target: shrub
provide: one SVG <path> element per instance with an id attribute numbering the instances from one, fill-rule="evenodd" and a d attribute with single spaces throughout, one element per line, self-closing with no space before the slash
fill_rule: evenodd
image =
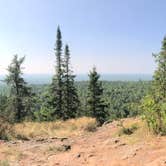
<path id="1" fill-rule="evenodd" d="M 10 166 L 9 162 L 7 161 L 9 160 L 2 160 L 4 161 L 0 161 L 0 166 Z"/>
<path id="2" fill-rule="evenodd" d="M 155 134 L 159 134 L 164 135 L 166 134 L 166 102 L 165 102 L 161 100 L 157 103 L 152 96 L 146 96 L 143 101 L 142 104 L 143 115 L 143 119 L 145 119 L 150 130 L 154 132 Z"/>
<path id="3" fill-rule="evenodd" d="M 10 140 L 14 134 L 12 124 L 9 123 L 4 117 L 0 117 L 0 139 L 5 140 Z"/>
<path id="4" fill-rule="evenodd" d="M 94 122 L 89 122 L 85 128 L 85 131 L 91 132 L 95 132 L 97 129 L 97 124 Z"/>
<path id="5" fill-rule="evenodd" d="M 119 125 L 121 128 L 119 132 L 119 136 L 123 135 L 123 134 L 127 135 L 131 135 L 132 134 L 138 129 L 138 125 L 137 124 L 133 124 L 129 127 L 125 127 L 123 124 L 123 120 L 122 122 L 121 120 Z"/>

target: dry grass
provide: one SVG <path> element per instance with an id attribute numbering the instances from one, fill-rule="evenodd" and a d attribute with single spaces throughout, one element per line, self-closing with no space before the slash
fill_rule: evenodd
<path id="1" fill-rule="evenodd" d="M 13 125 L 8 122 L 4 117 L 0 117 L 0 139 L 7 140 L 9 140 L 13 138 L 14 134 L 13 129 Z"/>
<path id="2" fill-rule="evenodd" d="M 124 139 L 126 143 L 130 144 L 134 144 L 140 142 L 152 142 L 152 140 L 156 138 L 156 136 L 152 134 L 149 130 L 147 125 L 146 122 L 142 121 L 142 119 L 138 118 L 134 120 L 132 119 L 128 119 L 124 120 L 124 124 L 123 122 L 124 127 L 129 129 L 133 128 L 133 126 L 136 128 L 131 135 L 123 134 L 122 133 L 122 129 L 120 126 L 119 129 L 116 133 L 115 136 L 120 136 Z"/>
<path id="3" fill-rule="evenodd" d="M 56 137 L 54 136 L 61 137 L 68 137 L 72 135 L 79 135 L 86 130 L 87 126 L 90 124 L 94 126 L 95 126 L 96 122 L 95 119 L 84 117 L 81 118 L 68 120 L 69 121 L 64 121 L 46 122 L 26 122 L 18 124 L 15 124 L 14 129 L 17 134 L 21 138 L 27 138 L 31 139 L 37 137 Z"/>
<path id="4" fill-rule="evenodd" d="M 4 156 L 4 160 L 1 160 L 4 162 L 0 163 L 0 166 L 4 164 L 5 163 L 7 163 L 4 161 L 17 161 L 22 157 L 22 153 L 19 151 L 17 147 L 13 147 L 4 145 L 1 145 L 0 152 L 1 155 Z"/>
<path id="5" fill-rule="evenodd" d="M 7 160 L 4 160 L 0 161 L 0 166 L 10 166 L 9 161 Z"/>

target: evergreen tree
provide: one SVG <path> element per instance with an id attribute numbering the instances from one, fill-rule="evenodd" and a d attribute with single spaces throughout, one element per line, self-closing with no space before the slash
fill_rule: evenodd
<path id="1" fill-rule="evenodd" d="M 7 110 L 8 110 L 12 118 L 15 118 L 11 120 L 13 120 L 18 122 L 24 119 L 28 115 L 30 115 L 31 107 L 31 102 L 33 94 L 32 95 L 31 88 L 27 86 L 27 84 L 24 80 L 22 76 L 23 75 L 21 66 L 24 61 L 25 57 L 19 59 L 17 55 L 15 55 L 13 59 L 11 64 L 9 65 L 8 70 L 9 74 L 6 77 L 5 81 L 10 88 L 10 93 Z"/>
<path id="2" fill-rule="evenodd" d="M 63 77 L 62 64 L 62 40 L 60 28 L 58 26 L 57 33 L 57 37 L 56 41 L 55 48 L 56 64 L 56 72 L 53 78 L 51 86 L 51 102 L 50 102 L 53 107 L 54 110 L 53 115 L 56 118 L 61 118 L 61 120 L 63 116 L 62 107 L 63 102 L 62 101 L 62 97 L 63 93 L 62 92 L 63 86 L 62 75 Z"/>
<path id="3" fill-rule="evenodd" d="M 95 66 L 90 72 L 89 77 L 90 81 L 89 79 L 88 92 L 88 100 L 87 98 L 88 111 L 90 115 L 91 116 L 97 119 L 98 125 L 102 125 L 107 119 L 108 117 L 108 113 L 106 109 L 107 105 L 104 101 L 103 98 L 103 93 L 102 82 L 99 81 L 100 76 L 97 72 Z"/>
<path id="4" fill-rule="evenodd" d="M 166 134 L 166 37 L 165 37 L 162 43 L 162 47 L 160 52 L 157 54 L 153 54 L 156 60 L 157 66 L 157 68 L 154 74 L 152 84 L 152 89 L 150 95 L 145 97 L 145 98 L 142 105 L 144 112 L 145 118 L 148 124 L 149 128 L 153 130 L 155 133 L 159 134 Z"/>
<path id="5" fill-rule="evenodd" d="M 155 72 L 153 78 L 154 76 L 153 85 L 153 90 L 152 94 L 155 102 L 156 104 L 157 105 L 155 106 L 159 105 L 161 106 L 157 107 L 156 107 L 156 113 L 158 118 L 158 131 L 162 132 L 163 128 L 165 125 L 164 123 L 166 123 L 165 118 L 164 120 L 165 122 L 163 122 L 163 117 L 162 117 L 165 113 L 166 115 L 166 108 L 164 108 L 164 114 L 162 108 L 165 107 L 166 99 L 166 37 L 164 37 L 164 39 L 162 43 L 162 47 L 160 53 L 158 54 L 153 54 L 156 59 L 157 67 L 156 71 Z M 164 103 L 164 107 L 163 105 Z"/>
<path id="6" fill-rule="evenodd" d="M 154 87 L 153 89 L 155 92 L 155 96 L 158 97 L 159 100 L 166 99 L 166 37 L 165 37 L 162 43 L 162 47 L 160 53 L 158 54 L 153 54 L 156 59 L 157 67 L 157 69 L 154 74 L 153 87 Z"/>
<path id="7" fill-rule="evenodd" d="M 63 80 L 63 119 L 65 120 L 71 118 L 75 118 L 77 115 L 79 105 L 79 101 L 77 91 L 75 85 L 74 78 L 76 77 L 71 73 L 73 73 L 71 69 L 70 68 L 70 53 L 68 45 L 65 46 L 65 51 L 63 67 L 64 71 Z"/>

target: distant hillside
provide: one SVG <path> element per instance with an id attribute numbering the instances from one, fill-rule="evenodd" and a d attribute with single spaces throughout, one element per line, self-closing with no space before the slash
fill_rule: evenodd
<path id="1" fill-rule="evenodd" d="M 104 74 L 102 75 L 101 73 L 101 79 L 107 81 L 135 81 L 142 80 L 147 81 L 152 79 L 152 75 L 150 74 Z M 52 76 L 51 74 L 25 74 L 24 77 L 27 82 L 31 84 L 47 84 L 51 82 Z M 79 74 L 78 76 L 77 74 L 76 80 L 79 81 L 84 81 L 88 80 L 88 73 L 87 75 L 85 74 Z M 0 80 L 3 80 L 4 78 L 4 76 L 0 75 Z"/>

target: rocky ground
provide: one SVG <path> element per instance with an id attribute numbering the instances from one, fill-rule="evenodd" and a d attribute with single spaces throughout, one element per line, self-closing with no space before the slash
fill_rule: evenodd
<path id="1" fill-rule="evenodd" d="M 130 135 L 125 135 L 119 136 L 120 127 L 117 126 L 118 122 L 114 122 L 103 126 L 95 132 L 91 132 L 83 134 L 80 136 L 75 136 L 68 138 L 59 138 L 55 137 L 49 138 L 40 138 L 32 140 L 26 141 L 12 141 L 8 142 L 0 141 L 0 165 L 5 166 L 9 165 L 14 166 L 166 166 L 166 137 L 160 137 L 152 136 L 147 133 L 143 133 L 144 129 L 143 128 Z M 124 123 L 140 123 L 140 120 L 136 119 L 127 119 Z"/>

